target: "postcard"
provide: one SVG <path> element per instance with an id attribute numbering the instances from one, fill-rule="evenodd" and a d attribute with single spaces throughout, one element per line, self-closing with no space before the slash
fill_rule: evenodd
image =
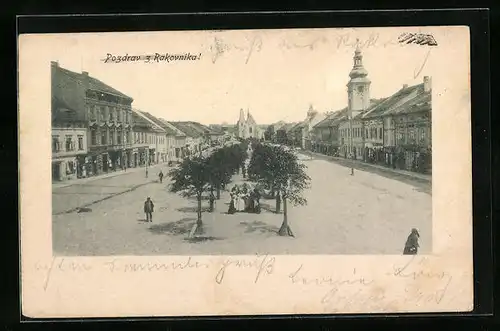
<path id="1" fill-rule="evenodd" d="M 227 30 L 34 34 L 19 35 L 19 107 L 21 279 L 22 313 L 31 318 L 48 318 L 326 314 L 472 311 L 473 307 L 470 45 L 469 30 L 466 26 Z"/>

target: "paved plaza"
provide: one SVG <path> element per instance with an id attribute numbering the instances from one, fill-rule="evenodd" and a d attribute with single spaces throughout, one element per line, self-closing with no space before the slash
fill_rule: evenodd
<path id="1" fill-rule="evenodd" d="M 168 166 L 158 166 L 151 170 L 147 179 L 141 171 L 55 189 L 53 196 L 53 246 L 55 255 L 81 255 L 94 256 L 117 255 L 172 255 L 251 254 L 258 253 L 285 254 L 401 254 L 407 237 L 412 228 L 418 228 L 420 235 L 420 254 L 431 253 L 432 233 L 430 183 L 388 176 L 365 170 L 356 170 L 353 177 L 349 168 L 314 155 L 312 159 L 304 158 L 311 181 L 311 188 L 305 192 L 308 205 L 295 207 L 289 204 L 288 218 L 295 237 L 281 237 L 276 234 L 284 215 L 274 213 L 274 200 L 261 200 L 262 214 L 239 213 L 232 215 L 227 214 L 229 194 L 223 191 L 214 212 L 203 211 L 205 240 L 191 241 L 185 240 L 196 218 L 196 200 L 168 192 L 168 176 L 161 185 L 156 176 L 161 168 L 166 175 Z M 143 202 L 149 196 L 155 202 L 153 223 L 144 223 Z M 62 212 L 99 200 L 103 200 L 87 206 L 92 210 L 87 212 Z M 242 177 L 234 176 L 233 182 L 243 181 Z M 208 209 L 208 201 L 204 200 L 203 207 Z"/>

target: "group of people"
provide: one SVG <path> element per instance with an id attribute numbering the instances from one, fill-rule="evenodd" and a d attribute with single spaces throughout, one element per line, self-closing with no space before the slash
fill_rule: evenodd
<path id="1" fill-rule="evenodd" d="M 236 185 L 231 189 L 230 196 L 231 198 L 228 211 L 228 214 L 233 214 L 237 212 L 241 212 L 260 213 L 261 209 L 260 205 L 260 201 L 261 195 L 257 188 L 252 189 L 246 182 L 241 185 Z"/>

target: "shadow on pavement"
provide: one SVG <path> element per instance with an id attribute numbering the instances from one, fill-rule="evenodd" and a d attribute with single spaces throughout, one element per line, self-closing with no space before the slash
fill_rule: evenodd
<path id="1" fill-rule="evenodd" d="M 180 212 L 187 213 L 196 213 L 197 211 L 197 207 L 184 207 L 180 208 L 175 209 Z M 203 212 L 207 212 L 209 211 L 209 207 L 202 207 L 201 210 Z"/>
<path id="2" fill-rule="evenodd" d="M 149 227 L 149 231 L 155 234 L 160 234 L 183 235 L 188 235 L 190 232 L 194 222 L 196 221 L 196 218 L 184 218 L 176 222 L 157 224 L 152 225 Z"/>
<path id="3" fill-rule="evenodd" d="M 184 239 L 185 241 L 193 243 L 196 243 L 208 241 L 221 240 L 226 239 L 221 237 L 205 236 L 198 236 L 200 237 L 186 238 Z"/>
<path id="4" fill-rule="evenodd" d="M 275 204 L 271 205 L 266 203 L 261 202 L 260 205 L 262 210 L 263 210 L 276 214 L 282 213 L 280 212 L 276 213 L 276 208 Z"/>
<path id="5" fill-rule="evenodd" d="M 242 221 L 244 222 L 240 222 L 240 224 L 246 227 L 245 232 L 246 233 L 252 233 L 257 231 L 261 233 L 278 233 L 279 229 L 278 227 L 259 221 L 248 222 Z"/>

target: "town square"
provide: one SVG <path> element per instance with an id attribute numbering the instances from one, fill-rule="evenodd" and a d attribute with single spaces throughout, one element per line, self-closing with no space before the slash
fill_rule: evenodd
<path id="1" fill-rule="evenodd" d="M 424 254 L 432 252 L 431 135 L 432 81 L 429 75 L 420 76 L 414 84 L 403 84 L 385 96 L 371 96 L 372 82 L 359 45 L 350 52 L 349 74 L 338 78 L 348 88 L 341 92 L 347 103 L 335 110 L 315 106 L 314 100 L 304 103 L 302 120 L 291 120 L 284 118 L 263 125 L 259 119 L 267 112 L 248 107 L 238 107 L 224 112 L 227 122 L 204 122 L 186 117 L 180 120 L 135 106 L 136 98 L 105 82 L 97 73 L 69 70 L 57 61 L 51 61 L 52 129 L 52 233 L 54 254 L 66 256 L 149 255 L 328 254 Z"/>

